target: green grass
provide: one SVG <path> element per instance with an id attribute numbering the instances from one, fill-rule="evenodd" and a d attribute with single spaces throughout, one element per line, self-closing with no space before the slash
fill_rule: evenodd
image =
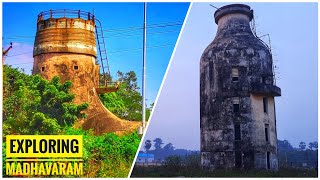
<path id="1" fill-rule="evenodd" d="M 179 168 L 152 167 L 138 167 L 136 166 L 133 171 L 131 177 L 318 177 L 318 171 L 314 169 L 306 170 L 308 169 L 281 169 L 276 172 L 271 171 L 255 170 L 251 170 L 247 171 L 243 170 L 221 170 L 209 171 L 203 170 L 199 168 L 187 168 L 183 167 Z"/>

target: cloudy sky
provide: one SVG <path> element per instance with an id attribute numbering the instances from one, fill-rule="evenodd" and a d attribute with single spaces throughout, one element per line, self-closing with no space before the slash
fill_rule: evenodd
<path id="1" fill-rule="evenodd" d="M 317 90 L 317 60 L 318 54 L 317 7 L 317 3 L 247 3 L 254 10 L 257 29 L 260 35 L 266 34 L 270 34 L 275 63 L 277 67 L 277 84 L 282 90 L 282 96 L 276 98 L 276 104 L 278 136 L 280 140 L 286 139 L 296 147 L 300 141 L 308 142 L 317 140 L 318 135 L 317 112 L 317 101 L 318 97 Z M 194 3 L 192 7 L 183 32 L 170 66 L 160 95 L 153 114 L 145 139 L 149 139 L 153 140 L 156 136 L 162 138 L 165 143 L 173 143 L 176 148 L 182 148 L 196 150 L 200 150 L 200 129 L 199 96 L 199 63 L 201 54 L 206 47 L 215 37 L 217 26 L 214 22 L 213 15 L 215 9 L 210 6 L 206 3 Z M 225 3 L 211 3 L 215 6 L 220 7 L 227 4 Z"/>

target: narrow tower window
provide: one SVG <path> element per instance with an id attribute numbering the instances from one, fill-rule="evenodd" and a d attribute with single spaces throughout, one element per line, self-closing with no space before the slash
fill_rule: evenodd
<path id="1" fill-rule="evenodd" d="M 238 68 L 232 68 L 232 81 L 234 82 L 238 82 L 239 78 L 239 73 Z"/>
<path id="2" fill-rule="evenodd" d="M 74 70 L 78 70 L 78 65 L 74 65 Z"/>
<path id="3" fill-rule="evenodd" d="M 263 97 L 263 108 L 265 113 L 268 113 L 268 98 L 267 97 Z"/>
<path id="4" fill-rule="evenodd" d="M 269 140 L 269 124 L 265 124 L 265 139 L 267 143 Z"/>
<path id="5" fill-rule="evenodd" d="M 237 168 L 241 168 L 242 166 L 242 152 L 240 151 L 235 151 L 235 167 Z"/>
<path id="6" fill-rule="evenodd" d="M 235 140 L 241 140 L 241 132 L 240 125 L 241 124 L 237 123 L 234 125 L 235 133 Z"/>
<path id="7" fill-rule="evenodd" d="M 43 65 L 41 68 L 42 73 L 44 70 L 45 72 L 45 67 Z"/>
<path id="8" fill-rule="evenodd" d="M 267 152 L 266 156 L 267 164 L 267 169 L 270 169 L 270 152 Z"/>
<path id="9" fill-rule="evenodd" d="M 237 112 L 236 113 L 240 111 L 239 98 L 240 97 L 234 97 L 233 100 L 233 112 Z"/>

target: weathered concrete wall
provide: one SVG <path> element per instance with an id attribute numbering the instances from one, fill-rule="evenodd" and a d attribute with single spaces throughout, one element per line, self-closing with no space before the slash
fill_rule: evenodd
<path id="1" fill-rule="evenodd" d="M 268 112 L 266 113 L 264 112 L 263 105 L 263 96 L 259 96 L 251 94 L 250 98 L 251 100 L 252 114 L 252 118 L 255 119 L 254 124 L 254 128 L 252 132 L 253 140 L 255 146 L 256 156 L 255 161 L 256 159 L 255 166 L 258 168 L 266 168 L 266 152 L 271 152 L 270 161 L 271 169 L 278 169 L 277 150 L 277 139 L 275 119 L 274 102 L 274 97 L 268 97 L 268 108 L 267 106 Z M 265 133 L 260 133 L 265 131 L 265 124 L 268 124 L 269 128 L 269 141 L 266 141 L 265 137 Z"/>
<path id="2" fill-rule="evenodd" d="M 96 134 L 100 134 L 108 132 L 115 132 L 121 134 L 136 130 L 141 123 L 123 120 L 117 117 L 104 107 L 98 96 L 96 89 L 99 85 L 99 65 L 95 64 L 96 60 L 96 44 L 94 30 L 94 20 L 86 20 L 79 18 L 51 18 L 43 20 L 40 16 L 37 25 L 37 32 L 34 47 L 34 57 L 33 74 L 39 74 L 46 79 L 51 79 L 55 76 L 60 76 L 62 83 L 68 80 L 72 80 L 73 85 L 70 91 L 76 95 L 74 102 L 78 104 L 86 102 L 89 102 L 89 107 L 86 111 L 88 118 L 84 121 L 82 121 L 82 127 L 85 129 L 93 129 Z"/>
<path id="3" fill-rule="evenodd" d="M 200 117 L 201 139 L 201 159 L 203 167 L 208 169 L 227 168 L 243 168 L 247 169 L 258 168 L 267 168 L 266 153 L 270 152 L 270 169 L 277 169 L 276 140 L 274 105 L 274 100 L 273 96 L 279 96 L 282 90 L 273 84 L 272 57 L 267 47 L 252 34 L 249 23 L 252 17 L 249 6 L 233 5 L 235 6 L 223 7 L 215 13 L 215 16 L 218 27 L 216 36 L 203 53 L 200 62 Z M 263 97 L 268 97 L 268 115 L 264 113 L 263 106 Z M 269 142 L 266 142 L 265 135 L 265 124 L 269 124 L 270 134 Z M 232 80 L 232 69 L 238 69 L 238 80 Z M 238 112 L 234 112 L 234 105 L 235 99 L 239 99 L 239 108 Z M 240 139 L 236 139 L 236 125 L 239 129 Z"/>
<path id="4" fill-rule="evenodd" d="M 94 32 L 94 21 L 90 20 L 86 20 L 79 18 L 71 19 L 73 18 L 48 18 L 50 19 L 42 20 L 38 21 L 37 26 L 37 32 L 35 40 L 34 49 L 34 56 L 45 53 L 62 52 L 71 53 L 86 54 L 96 56 L 96 44 Z"/>

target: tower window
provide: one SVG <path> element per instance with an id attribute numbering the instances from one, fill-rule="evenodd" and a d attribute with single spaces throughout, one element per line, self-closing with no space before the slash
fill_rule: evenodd
<path id="1" fill-rule="evenodd" d="M 267 168 L 268 169 L 270 169 L 270 152 L 267 152 L 266 154 Z"/>
<path id="2" fill-rule="evenodd" d="M 237 168 L 241 168 L 242 166 L 242 152 L 240 151 L 235 151 L 235 167 Z"/>
<path id="3" fill-rule="evenodd" d="M 267 97 L 263 97 L 263 108 L 265 113 L 268 113 L 268 98 Z"/>
<path id="4" fill-rule="evenodd" d="M 239 73 L 238 68 L 232 68 L 232 81 L 234 82 L 238 82 L 239 78 Z"/>
<path id="5" fill-rule="evenodd" d="M 267 143 L 269 140 L 269 124 L 265 124 L 265 139 Z"/>
<path id="6" fill-rule="evenodd" d="M 78 65 L 74 65 L 74 70 L 78 70 Z"/>
<path id="7" fill-rule="evenodd" d="M 272 82 L 270 78 L 270 76 L 262 76 L 261 75 L 262 83 L 267 84 L 272 84 Z"/>
<path id="8" fill-rule="evenodd" d="M 44 66 L 42 67 L 41 68 L 42 73 L 44 70 L 45 72 L 45 67 Z"/>
<path id="9" fill-rule="evenodd" d="M 237 123 L 234 125 L 235 133 L 235 140 L 241 140 L 241 132 L 240 125 L 241 124 Z"/>
<path id="10" fill-rule="evenodd" d="M 235 112 L 236 113 L 240 111 L 239 98 L 240 97 L 234 97 L 233 100 L 233 112 Z"/>

